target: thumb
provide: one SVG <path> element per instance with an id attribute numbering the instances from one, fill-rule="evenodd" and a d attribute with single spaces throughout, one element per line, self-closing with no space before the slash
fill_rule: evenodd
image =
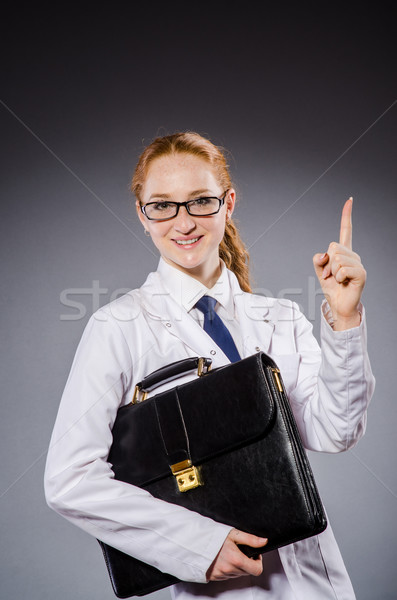
<path id="1" fill-rule="evenodd" d="M 326 253 L 320 254 L 322 253 L 318 253 L 313 256 L 313 263 L 316 274 L 320 281 L 323 271 L 323 269 L 328 262 L 329 260 L 329 255 Z"/>
<path id="2" fill-rule="evenodd" d="M 267 544 L 268 539 L 244 532 L 237 530 L 233 530 L 230 534 L 230 539 L 234 542 L 239 545 L 245 545 L 257 548 L 261 547 Z"/>

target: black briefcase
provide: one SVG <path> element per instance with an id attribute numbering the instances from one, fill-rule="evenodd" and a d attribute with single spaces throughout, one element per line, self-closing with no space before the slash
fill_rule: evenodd
<path id="1" fill-rule="evenodd" d="M 155 497 L 180 505 L 243 531 L 268 538 L 268 544 L 259 550 L 241 545 L 242 551 L 249 556 L 266 552 L 320 533 L 327 527 L 326 517 L 307 456 L 302 444 L 284 387 L 280 372 L 273 360 L 262 352 L 211 371 L 211 359 L 195 358 L 179 361 L 152 373 L 136 386 L 132 403 L 119 409 L 113 428 L 113 442 L 108 458 L 117 479 L 146 489 Z M 100 542 L 114 591 L 119 598 L 145 595 L 178 582 L 176 578 Z M 198 368 L 198 378 L 146 399 L 147 394 L 160 384 Z"/>

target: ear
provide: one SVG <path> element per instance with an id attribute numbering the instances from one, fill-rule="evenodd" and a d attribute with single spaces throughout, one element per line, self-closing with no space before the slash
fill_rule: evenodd
<path id="1" fill-rule="evenodd" d="M 136 208 L 136 211 L 139 219 L 145 230 L 147 229 L 147 220 L 143 213 L 142 213 L 139 202 L 137 200 L 135 204 Z"/>
<path id="2" fill-rule="evenodd" d="M 236 199 L 236 193 L 234 189 L 235 188 L 230 188 L 227 193 L 225 200 L 226 212 L 226 220 L 230 219 L 234 211 Z"/>

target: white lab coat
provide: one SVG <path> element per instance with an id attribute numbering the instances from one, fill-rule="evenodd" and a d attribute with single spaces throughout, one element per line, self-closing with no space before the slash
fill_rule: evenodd
<path id="1" fill-rule="evenodd" d="M 60 514 L 95 537 L 187 582 L 175 587 L 173 592 L 178 599 L 218 597 L 223 599 L 282 598 L 274 593 L 266 596 L 266 583 L 257 578 L 246 577 L 204 585 L 207 571 L 231 528 L 183 508 L 155 499 L 145 491 L 114 479 L 107 457 L 112 440 L 111 430 L 118 408 L 130 401 L 135 383 L 157 368 L 190 356 L 211 356 L 215 368 L 230 362 L 221 350 L 169 292 L 159 273 L 154 271 L 140 289 L 134 290 L 97 311 L 89 320 L 77 350 L 61 402 L 50 444 L 45 473 L 45 491 L 48 504 Z M 236 313 L 243 337 L 243 357 L 262 350 L 272 356 L 280 368 L 305 447 L 314 451 L 339 452 L 354 446 L 365 431 L 367 406 L 373 392 L 374 382 L 366 350 L 365 316 L 363 311 L 361 326 L 347 331 L 334 332 L 322 316 L 322 353 L 312 334 L 310 324 L 299 311 L 297 305 L 287 300 L 276 300 L 242 292 L 233 273 L 227 271 Z M 306 600 L 332 599 L 351 600 L 354 594 L 330 526 L 323 534 L 280 549 L 279 556 L 291 588 L 291 598 Z M 170 382 L 155 393 L 176 385 Z"/>

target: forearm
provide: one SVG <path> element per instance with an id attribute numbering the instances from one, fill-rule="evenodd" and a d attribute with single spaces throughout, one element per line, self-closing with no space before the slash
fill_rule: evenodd
<path id="1" fill-rule="evenodd" d="M 307 332 L 301 329 L 298 341 L 303 348 L 301 352 L 301 363 L 297 387 L 291 395 L 291 401 L 297 416 L 305 446 L 309 449 L 317 451 L 334 452 L 344 451 L 354 446 L 365 432 L 366 422 L 366 411 L 374 389 L 374 381 L 367 353 L 366 326 L 364 310 L 361 306 L 362 322 L 356 327 L 342 331 L 334 331 L 322 314 L 321 333 L 321 359 L 316 371 L 313 357 L 307 350 Z M 322 308 L 326 315 L 327 309 L 326 303 Z"/>
<path id="2" fill-rule="evenodd" d="M 108 464 L 99 458 L 83 466 L 76 464 L 56 469 L 50 456 L 46 472 L 46 495 L 48 503 L 55 511 L 91 535 L 120 550 L 179 578 L 188 581 L 206 581 L 205 574 L 229 532 L 230 528 L 175 505 L 154 498 L 147 492 L 137 487 L 114 480 Z"/>

